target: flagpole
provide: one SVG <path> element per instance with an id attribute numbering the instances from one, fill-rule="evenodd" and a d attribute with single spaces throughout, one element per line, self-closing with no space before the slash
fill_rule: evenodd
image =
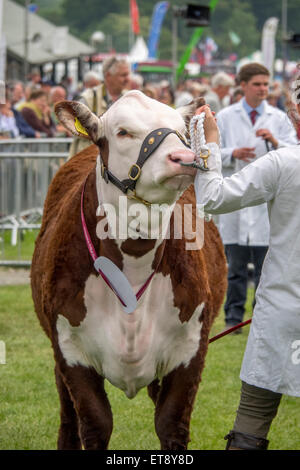
<path id="1" fill-rule="evenodd" d="M 24 29 L 24 79 L 25 83 L 27 83 L 28 77 L 29 64 L 28 63 L 28 52 L 29 40 L 28 36 L 29 30 L 29 12 L 28 8 L 30 3 L 30 0 L 25 0 L 25 4 Z"/>
<path id="2" fill-rule="evenodd" d="M 134 35 L 132 25 L 132 13 L 131 4 L 131 0 L 129 0 L 129 29 L 128 46 L 128 52 L 130 53 L 131 50 L 133 46 L 134 42 Z"/>
<path id="3" fill-rule="evenodd" d="M 178 17 L 176 13 L 176 6 L 172 6 L 172 69 L 173 81 L 173 85 L 174 87 L 176 83 L 176 79 L 177 59 L 177 46 L 178 26 Z"/>

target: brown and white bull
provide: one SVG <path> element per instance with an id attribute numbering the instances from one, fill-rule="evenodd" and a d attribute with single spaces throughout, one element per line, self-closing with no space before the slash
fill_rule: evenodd
<path id="1" fill-rule="evenodd" d="M 132 399 L 142 387 L 148 387 L 148 392 L 155 404 L 155 427 L 162 449 L 186 449 L 189 441 L 190 418 L 207 350 L 209 331 L 222 303 L 226 287 L 226 265 L 222 242 L 213 222 L 205 222 L 203 246 L 187 250 L 187 240 L 183 232 L 181 237 L 174 237 L 175 211 L 169 213 L 169 218 L 154 217 L 154 228 L 161 230 L 161 237 L 151 238 L 149 219 L 144 215 L 163 204 L 173 208 L 191 204 L 194 223 L 196 215 L 193 181 L 194 170 L 179 164 L 194 161 L 195 155 L 185 146 L 186 120 L 195 112 L 195 104 L 184 108 L 184 118 L 178 111 L 133 90 L 121 98 L 99 119 L 85 105 L 74 102 L 61 102 L 55 107 L 60 120 L 76 135 L 87 135 L 95 144 L 70 159 L 58 172 L 51 183 L 45 204 L 42 225 L 36 244 L 31 271 L 32 293 L 36 311 L 42 326 L 52 343 L 56 365 L 55 372 L 61 407 L 61 423 L 58 440 L 58 449 L 107 449 L 112 431 L 112 410 L 103 386 L 105 378 Z M 95 269 L 83 228 L 84 224 L 97 255 L 110 259 L 125 275 L 134 292 L 145 288 L 133 313 L 125 313 L 121 301 Z M 135 222 L 137 204 L 141 206 L 143 214 L 136 229 L 137 236 L 118 237 L 121 224 Z M 147 159 L 141 157 L 162 133 L 166 132 L 158 146 Z M 107 236 L 113 220 L 106 207 L 114 208 L 117 222 L 113 236 Z M 126 205 L 120 209 L 120 196 L 126 197 Z"/>

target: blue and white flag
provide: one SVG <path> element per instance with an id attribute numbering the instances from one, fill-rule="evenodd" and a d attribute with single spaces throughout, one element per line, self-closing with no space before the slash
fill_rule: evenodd
<path id="1" fill-rule="evenodd" d="M 157 54 L 157 50 L 160 34 L 161 28 L 163 21 L 165 15 L 169 6 L 169 2 L 164 1 L 156 4 L 153 12 L 150 32 L 148 42 L 148 58 L 152 58 L 155 59 Z"/>

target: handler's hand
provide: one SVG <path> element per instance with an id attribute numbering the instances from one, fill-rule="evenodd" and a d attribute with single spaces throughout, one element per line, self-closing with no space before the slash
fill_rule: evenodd
<path id="1" fill-rule="evenodd" d="M 215 117 L 214 116 L 208 105 L 205 105 L 197 109 L 195 114 L 198 115 L 202 113 L 203 112 L 205 112 L 204 127 L 205 138 L 207 143 L 211 143 L 213 142 L 219 145 L 219 133 Z"/>
<path id="2" fill-rule="evenodd" d="M 255 149 L 254 147 L 248 148 L 249 147 L 245 147 L 243 148 L 239 148 L 235 149 L 232 153 L 232 156 L 237 159 L 242 160 L 246 162 L 250 162 L 256 155 L 254 151 Z"/>
<path id="3" fill-rule="evenodd" d="M 271 142 L 274 148 L 277 148 L 278 146 L 278 142 L 273 135 L 268 129 L 260 129 L 256 131 L 256 136 L 259 136 L 263 138 L 263 139 Z"/>

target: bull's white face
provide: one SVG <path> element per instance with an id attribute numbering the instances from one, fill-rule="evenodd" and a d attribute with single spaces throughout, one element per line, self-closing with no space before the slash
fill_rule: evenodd
<path id="1" fill-rule="evenodd" d="M 75 118 L 79 119 L 80 123 L 87 132 L 85 136 L 97 143 L 100 138 L 107 138 L 109 150 L 108 169 L 120 180 L 127 178 L 129 169 L 137 160 L 143 140 L 152 131 L 161 127 L 170 128 L 185 136 L 186 126 L 181 112 L 150 98 L 139 91 L 133 91 L 129 92 L 112 105 L 105 114 L 98 118 L 84 105 L 76 102 L 61 102 L 56 109 L 58 116 L 68 129 L 78 136 L 83 135 L 74 124 Z M 152 203 L 166 203 L 171 204 L 177 200 L 180 195 L 192 182 L 196 170 L 179 165 L 182 162 L 192 162 L 195 158 L 194 153 L 185 146 L 175 134 L 169 134 L 143 166 L 140 177 L 137 182 L 136 191 L 138 196 Z M 112 193 L 109 198 L 111 200 L 113 194 L 118 195 L 119 189 L 114 188 L 104 188 L 105 192 Z M 187 115 L 187 108 L 183 108 L 183 112 Z"/>
<path id="2" fill-rule="evenodd" d="M 84 104 L 73 102 L 63 102 L 56 106 L 56 111 L 61 121 L 76 135 L 84 135 L 96 143 L 101 139 L 106 139 L 108 143 L 108 170 L 121 181 L 128 178 L 128 173 L 132 165 L 137 162 L 142 144 L 149 133 L 159 128 L 169 128 L 185 136 L 186 132 L 186 126 L 183 116 L 192 113 L 189 107 L 182 108 L 183 115 L 177 110 L 150 98 L 139 91 L 130 91 L 111 106 L 107 112 L 100 117 L 96 117 Z M 167 136 L 142 166 L 141 174 L 135 186 L 136 195 L 141 199 L 151 203 L 151 209 L 156 205 L 167 205 L 170 215 L 176 201 L 182 193 L 193 181 L 195 170 L 181 165 L 180 162 L 191 162 L 195 160 L 195 154 L 187 148 L 177 135 L 172 133 Z M 126 223 L 131 220 L 130 210 L 133 204 L 137 204 L 136 200 L 127 199 L 119 188 L 115 186 L 112 182 L 106 183 L 101 176 L 100 165 L 97 165 L 97 187 L 99 200 L 112 205 L 116 209 L 117 223 L 123 223 L 123 218 L 127 217 Z M 140 218 L 140 234 L 148 238 L 150 228 L 149 224 L 150 218 L 146 215 Z M 120 203 L 120 199 L 125 197 L 127 204 L 126 210 Z M 161 233 L 168 227 L 168 220 L 164 219 L 165 223 Z"/>
<path id="3" fill-rule="evenodd" d="M 137 161 L 141 146 L 146 136 L 152 131 L 162 127 L 172 129 L 185 136 L 186 131 L 185 123 L 179 112 L 170 107 L 150 98 L 138 91 L 131 91 L 113 105 L 103 116 L 104 134 L 109 143 L 109 170 L 121 180 L 128 178 L 128 172 L 131 166 Z M 172 204 L 193 180 L 194 170 L 181 166 L 180 161 L 189 162 L 193 161 L 195 157 L 192 151 L 185 146 L 175 134 L 169 134 L 147 161 L 142 168 L 141 175 L 136 184 L 136 192 L 138 196 L 152 203 L 165 203 Z"/>

